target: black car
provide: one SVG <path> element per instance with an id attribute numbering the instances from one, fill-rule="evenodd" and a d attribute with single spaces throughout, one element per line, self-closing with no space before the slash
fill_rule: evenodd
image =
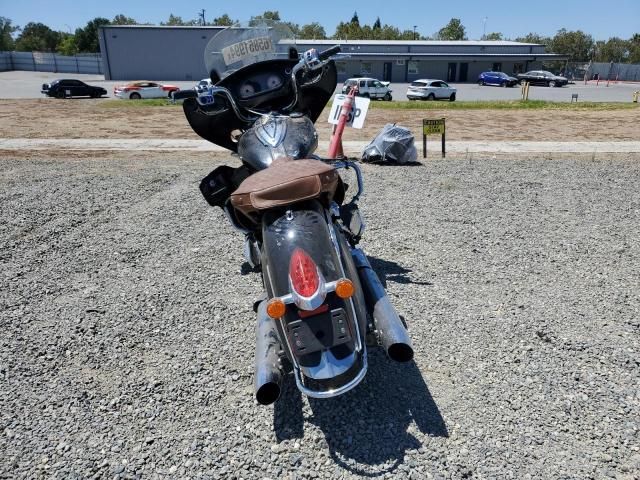
<path id="1" fill-rule="evenodd" d="M 564 77 L 559 76 L 547 71 L 530 71 L 523 74 L 518 74 L 517 76 L 520 83 L 525 82 L 535 85 L 540 85 L 552 87 L 561 87 L 568 84 L 568 79 Z"/>
<path id="2" fill-rule="evenodd" d="M 65 98 L 81 96 L 87 96 L 93 98 L 98 98 L 107 94 L 107 90 L 101 87 L 88 85 L 79 80 L 71 79 L 58 79 L 60 80 L 55 80 L 49 84 L 43 84 L 42 87 L 41 93 L 50 97 Z"/>

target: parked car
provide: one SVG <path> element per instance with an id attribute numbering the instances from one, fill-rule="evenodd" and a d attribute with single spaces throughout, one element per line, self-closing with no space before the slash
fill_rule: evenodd
<path id="1" fill-rule="evenodd" d="M 114 86 L 114 95 L 119 98 L 136 100 L 134 99 L 161 98 L 171 98 L 173 92 L 178 91 L 179 87 L 172 85 L 164 85 L 159 83 L 147 81 L 136 81 L 123 86 Z"/>
<path id="2" fill-rule="evenodd" d="M 213 83 L 210 78 L 204 78 L 198 82 L 194 88 L 198 93 L 208 90 L 208 88 L 213 86 Z"/>
<path id="3" fill-rule="evenodd" d="M 529 71 L 523 74 L 518 74 L 517 76 L 520 83 L 525 81 L 535 85 L 542 85 L 552 87 L 561 87 L 568 84 L 568 79 L 564 77 L 559 76 L 547 71 L 537 70 L 539 71 Z"/>
<path id="4" fill-rule="evenodd" d="M 512 87 L 518 84 L 519 82 L 517 78 L 510 76 L 503 72 L 497 72 L 490 71 L 486 72 L 483 72 L 479 75 L 477 83 L 480 85 L 497 85 L 503 87 Z"/>
<path id="5" fill-rule="evenodd" d="M 41 93 L 50 97 L 65 98 L 83 96 L 87 96 L 93 98 L 97 98 L 107 94 L 107 90 L 101 87 L 88 85 L 79 80 L 71 79 L 57 79 L 48 84 L 43 84 L 42 86 Z"/>
<path id="6" fill-rule="evenodd" d="M 407 91 L 406 95 L 409 100 L 413 100 L 422 99 L 426 100 L 447 99 L 451 101 L 456 101 L 456 88 L 449 86 L 445 81 L 434 79 L 420 79 L 411 83 Z"/>
<path id="7" fill-rule="evenodd" d="M 346 94 L 356 85 L 358 85 L 358 96 L 374 99 L 382 99 L 388 101 L 392 101 L 392 90 L 389 88 L 390 82 L 383 82 L 373 78 L 364 77 L 362 78 L 352 78 L 345 81 L 342 88 L 342 93 Z"/>

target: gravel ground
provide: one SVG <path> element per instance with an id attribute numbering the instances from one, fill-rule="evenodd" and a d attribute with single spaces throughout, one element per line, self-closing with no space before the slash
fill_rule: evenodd
<path id="1" fill-rule="evenodd" d="M 370 353 L 370 370 L 363 384 L 340 398 L 322 401 L 301 398 L 290 378 L 282 399 L 271 407 L 260 407 L 253 398 L 254 300 L 260 293 L 260 280 L 243 266 L 241 239 L 218 211 L 208 207 L 199 195 L 196 182 L 219 162 L 202 155 L 97 154 L 92 159 L 70 154 L 14 156 L 4 153 L 0 162 L 0 277 L 0 478 L 21 478 L 376 478 L 495 479 L 640 479 L 640 324 L 639 279 L 640 167 L 637 156 L 598 158 L 464 158 L 436 160 L 414 167 L 365 166 L 367 193 L 361 206 L 369 223 L 364 245 L 400 313 L 407 317 L 416 352 L 414 364 L 394 365 L 377 349 Z"/>

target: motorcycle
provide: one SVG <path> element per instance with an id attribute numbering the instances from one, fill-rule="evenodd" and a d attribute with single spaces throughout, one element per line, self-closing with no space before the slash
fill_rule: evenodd
<path id="1" fill-rule="evenodd" d="M 175 100 L 183 99 L 183 110 L 192 129 L 202 138 L 236 153 L 242 163 L 239 167 L 219 166 L 201 181 L 200 190 L 209 204 L 221 208 L 233 226 L 245 236 L 244 253 L 248 263 L 263 276 L 264 296 L 253 305 L 257 315 L 255 369 L 255 397 L 260 404 L 269 405 L 279 398 L 284 374 L 293 373 L 298 390 L 309 397 L 328 398 L 343 394 L 360 384 L 367 371 L 367 346 L 381 344 L 391 359 L 405 363 L 413 358 L 413 348 L 403 321 L 394 308 L 362 249 L 357 247 L 364 230 L 364 222 L 358 208 L 358 200 L 364 191 L 362 173 L 358 165 L 350 161 L 322 158 L 314 154 L 319 140 L 314 124 L 337 87 L 337 71 L 333 58 L 340 50 L 339 45 L 322 52 L 312 49 L 299 55 L 292 35 L 285 26 L 273 24 L 248 27 L 233 27 L 223 30 L 210 40 L 205 50 L 205 64 L 214 84 L 205 91 L 176 91 Z M 347 170 L 357 179 L 354 195 L 347 201 L 348 184 L 342 179 Z"/>

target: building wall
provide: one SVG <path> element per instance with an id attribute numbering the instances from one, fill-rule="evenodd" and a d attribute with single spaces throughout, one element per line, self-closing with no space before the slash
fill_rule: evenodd
<path id="1" fill-rule="evenodd" d="M 197 80 L 208 76 L 204 63 L 204 50 L 207 43 L 220 29 L 212 28 L 180 27 L 168 28 L 158 27 L 132 28 L 102 27 L 100 31 L 100 42 L 105 64 L 105 79 L 112 80 Z"/>
<path id="2" fill-rule="evenodd" d="M 513 73 L 514 63 L 523 63 L 523 70 L 534 68 L 531 63 L 527 68 L 526 58 L 532 60 L 537 55 L 544 55 L 544 46 L 506 42 L 358 42 L 342 42 L 338 40 L 319 41 L 300 41 L 297 46 L 300 52 L 312 47 L 323 50 L 336 43 L 341 44 L 343 53 L 350 55 L 340 62 L 338 78 L 340 82 L 352 77 L 368 76 L 385 80 L 385 64 L 391 64 L 391 81 L 398 83 L 410 82 L 419 78 L 436 78 L 448 80 L 449 63 L 455 63 L 457 71 L 454 82 L 460 81 L 460 63 L 468 63 L 467 81 L 474 82 L 480 72 L 492 69 L 493 62 L 502 62 L 502 72 Z M 101 50 L 103 55 L 105 78 L 116 80 L 196 80 L 208 76 L 204 64 L 204 49 L 209 40 L 219 31 L 221 27 L 159 27 L 137 26 L 107 26 L 100 29 Z M 409 72 L 409 64 L 417 60 L 417 72 Z M 519 61 L 507 55 L 518 55 Z M 435 55 L 438 57 L 427 57 L 423 55 Z"/>

